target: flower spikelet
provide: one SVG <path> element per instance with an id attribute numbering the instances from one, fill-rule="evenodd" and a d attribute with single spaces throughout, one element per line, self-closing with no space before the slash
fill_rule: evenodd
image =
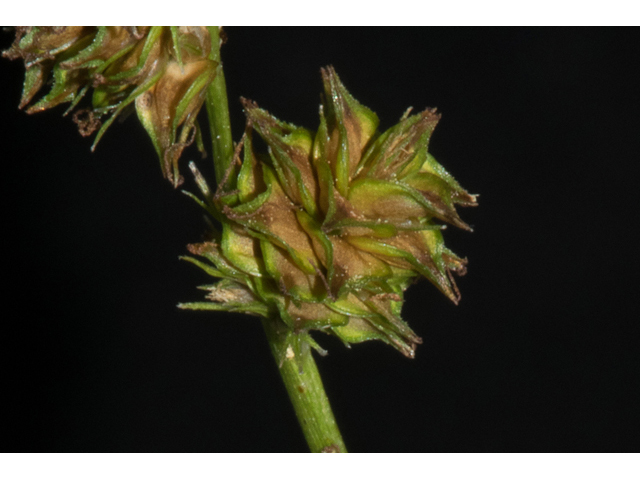
<path id="1" fill-rule="evenodd" d="M 20 108 L 27 108 L 27 113 L 39 112 L 64 103 L 71 103 L 67 113 L 74 109 L 88 92 L 92 92 L 89 106 L 75 112 L 74 118 L 83 137 L 97 132 L 93 148 L 114 120 L 128 108 L 135 108 L 157 151 L 164 176 L 176 186 L 181 182 L 177 164 L 182 151 L 199 133 L 196 116 L 204 101 L 207 87 L 216 75 L 217 62 L 210 60 L 211 42 L 207 27 L 158 27 L 110 26 L 88 27 L 16 27 L 16 40 L 10 49 L 4 52 L 4 56 L 13 59 L 21 58 L 25 64 L 26 72 Z M 50 90 L 35 102 L 36 96 L 50 78 L 53 84 Z"/>
<path id="2" fill-rule="evenodd" d="M 323 69 L 324 99 L 320 112 L 320 126 L 315 134 L 303 128 L 280 121 L 251 101 L 243 100 L 248 127 L 236 159 L 240 172 L 227 178 L 215 194 L 208 194 L 207 207 L 220 221 L 222 229 L 208 242 L 190 246 L 191 253 L 204 259 L 186 258 L 222 280 L 207 288 L 209 301 L 181 305 L 186 308 L 238 311 L 281 320 L 292 335 L 307 335 L 310 330 L 323 330 L 350 344 L 371 339 L 383 340 L 411 358 L 421 340 L 400 317 L 406 288 L 420 277 L 426 278 L 455 303 L 461 298 L 451 273 L 464 274 L 467 262 L 445 247 L 442 234 L 445 222 L 469 231 L 470 227 L 457 214 L 455 206 L 476 206 L 476 197 L 467 193 L 428 152 L 428 141 L 440 117 L 433 108 L 414 115 L 406 114 L 397 125 L 380 134 L 377 115 L 354 99 L 343 86 L 333 68 Z M 257 152 L 254 145 L 255 133 L 269 146 L 267 155 Z"/>

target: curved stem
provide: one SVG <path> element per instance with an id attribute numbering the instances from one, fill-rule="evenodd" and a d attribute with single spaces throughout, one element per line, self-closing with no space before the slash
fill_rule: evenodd
<path id="1" fill-rule="evenodd" d="M 334 453 L 346 453 L 347 451 L 337 425 L 310 348 L 307 344 L 298 349 L 300 358 L 294 358 L 293 351 L 289 343 L 291 336 L 278 331 L 277 327 L 278 321 L 264 319 L 263 323 L 272 352 L 277 363 L 281 365 L 279 370 L 310 449 L 313 453 L 329 452 Z"/>
<path id="2" fill-rule="evenodd" d="M 216 180 L 218 184 L 223 180 L 226 171 L 233 161 L 234 149 L 232 138 L 227 95 L 225 79 L 220 54 L 221 41 L 220 36 L 220 27 L 208 27 L 211 39 L 211 50 L 210 59 L 218 63 L 216 76 L 207 89 L 206 106 L 213 147 L 213 155 Z"/>

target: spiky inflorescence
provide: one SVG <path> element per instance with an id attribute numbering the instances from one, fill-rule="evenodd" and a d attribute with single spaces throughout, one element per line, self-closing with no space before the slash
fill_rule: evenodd
<path id="1" fill-rule="evenodd" d="M 432 109 L 411 116 L 407 113 L 398 124 L 380 135 L 377 116 L 350 96 L 331 67 L 322 71 L 325 93 L 317 134 L 278 120 L 252 102 L 243 101 L 248 121 L 242 151 L 238 150 L 239 171 L 227 176 L 214 195 L 196 174 L 207 201 L 201 203 L 220 221 L 222 228 L 212 241 L 190 246 L 190 252 L 209 261 L 187 258 L 221 281 L 206 287 L 208 302 L 184 304 L 183 308 L 237 311 L 283 320 L 282 326 L 294 339 L 292 346 L 313 342 L 307 333 L 315 328 L 331 333 L 349 343 L 373 339 L 383 340 L 411 358 L 420 339 L 400 317 L 404 291 L 418 276 L 426 277 L 456 304 L 460 297 L 450 272 L 464 274 L 466 262 L 444 246 L 439 220 L 470 231 L 455 211 L 455 205 L 476 206 L 476 197 L 467 193 L 427 151 L 429 138 L 440 116 Z M 268 156 L 255 153 L 252 138 L 255 131 L 269 146 Z"/>
<path id="2" fill-rule="evenodd" d="M 20 108 L 26 107 L 52 76 L 53 85 L 50 91 L 27 109 L 28 114 L 52 108 L 62 103 L 71 102 L 69 113 L 92 87 L 91 106 L 75 113 L 74 118 L 82 135 L 89 135 L 98 130 L 94 147 L 108 127 L 125 108 L 134 104 L 140 119 L 150 137 L 159 156 L 164 176 L 177 186 L 181 182 L 177 163 L 183 149 L 190 143 L 199 131 L 195 118 L 205 99 L 207 85 L 215 78 L 217 63 L 210 59 L 211 41 L 207 27 L 186 27 L 68 26 L 64 27 L 17 27 L 17 35 L 13 46 L 3 54 L 10 59 L 23 58 L 26 72 Z"/>

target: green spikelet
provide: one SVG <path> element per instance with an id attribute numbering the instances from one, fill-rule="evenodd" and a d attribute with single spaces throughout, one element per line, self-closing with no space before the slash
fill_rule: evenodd
<path id="1" fill-rule="evenodd" d="M 456 304 L 460 298 L 451 273 L 464 274 L 466 262 L 444 247 L 441 221 L 470 231 L 455 211 L 455 205 L 476 206 L 476 197 L 467 193 L 428 152 L 429 139 L 440 117 L 433 109 L 403 118 L 399 124 L 379 134 L 377 116 L 350 96 L 331 67 L 322 71 L 325 93 L 317 133 L 280 121 L 250 101 L 243 100 L 248 126 L 235 162 L 241 165 L 238 175 L 227 175 L 214 195 L 200 179 L 205 201 L 198 201 L 221 221 L 222 227 L 212 241 L 190 246 L 190 253 L 202 258 L 186 257 L 220 281 L 206 288 L 208 301 L 180 305 L 184 308 L 237 311 L 281 320 L 291 335 L 302 335 L 310 343 L 309 330 L 320 330 L 333 334 L 349 344 L 377 338 L 393 346 L 410 358 L 421 340 L 400 317 L 404 291 L 418 277 L 425 277 Z M 256 132 L 268 145 L 267 156 L 256 152 L 251 139 Z"/>
<path id="2" fill-rule="evenodd" d="M 164 176 L 177 186 L 182 180 L 178 172 L 178 160 L 183 150 L 200 132 L 195 118 L 204 101 L 207 87 L 215 77 L 217 64 L 209 59 L 211 40 L 206 27 L 132 27 L 122 26 L 70 27 L 18 27 L 15 43 L 3 54 L 9 59 L 24 59 L 26 73 L 20 108 L 26 108 L 32 101 L 50 77 L 54 85 L 44 96 L 27 108 L 27 114 L 52 108 L 63 103 L 71 103 L 68 112 L 75 108 L 88 92 L 92 90 L 90 106 L 76 112 L 74 119 L 84 137 L 97 131 L 93 149 L 111 124 L 126 108 L 135 106 L 138 116 L 149 135 L 158 154 Z"/>

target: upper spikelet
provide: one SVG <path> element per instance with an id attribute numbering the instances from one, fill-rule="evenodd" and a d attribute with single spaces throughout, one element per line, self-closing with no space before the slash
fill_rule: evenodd
<path id="1" fill-rule="evenodd" d="M 216 75 L 217 63 L 210 59 L 211 41 L 207 27 L 154 27 L 114 26 L 82 27 L 16 27 L 16 40 L 3 56 L 13 59 L 21 58 L 25 62 L 26 72 L 20 108 L 28 107 L 27 112 L 32 113 L 52 108 L 63 103 L 72 103 L 67 111 L 73 110 L 90 91 L 91 99 L 88 106 L 76 111 L 74 118 L 82 135 L 89 135 L 97 130 L 94 147 L 111 124 L 125 108 L 134 106 L 157 151 L 164 176 L 177 186 L 182 180 L 178 172 L 178 160 L 184 148 L 191 143 L 199 131 L 196 116 L 204 101 L 207 87 Z M 34 103 L 36 96 L 51 78 L 52 88 Z"/>

